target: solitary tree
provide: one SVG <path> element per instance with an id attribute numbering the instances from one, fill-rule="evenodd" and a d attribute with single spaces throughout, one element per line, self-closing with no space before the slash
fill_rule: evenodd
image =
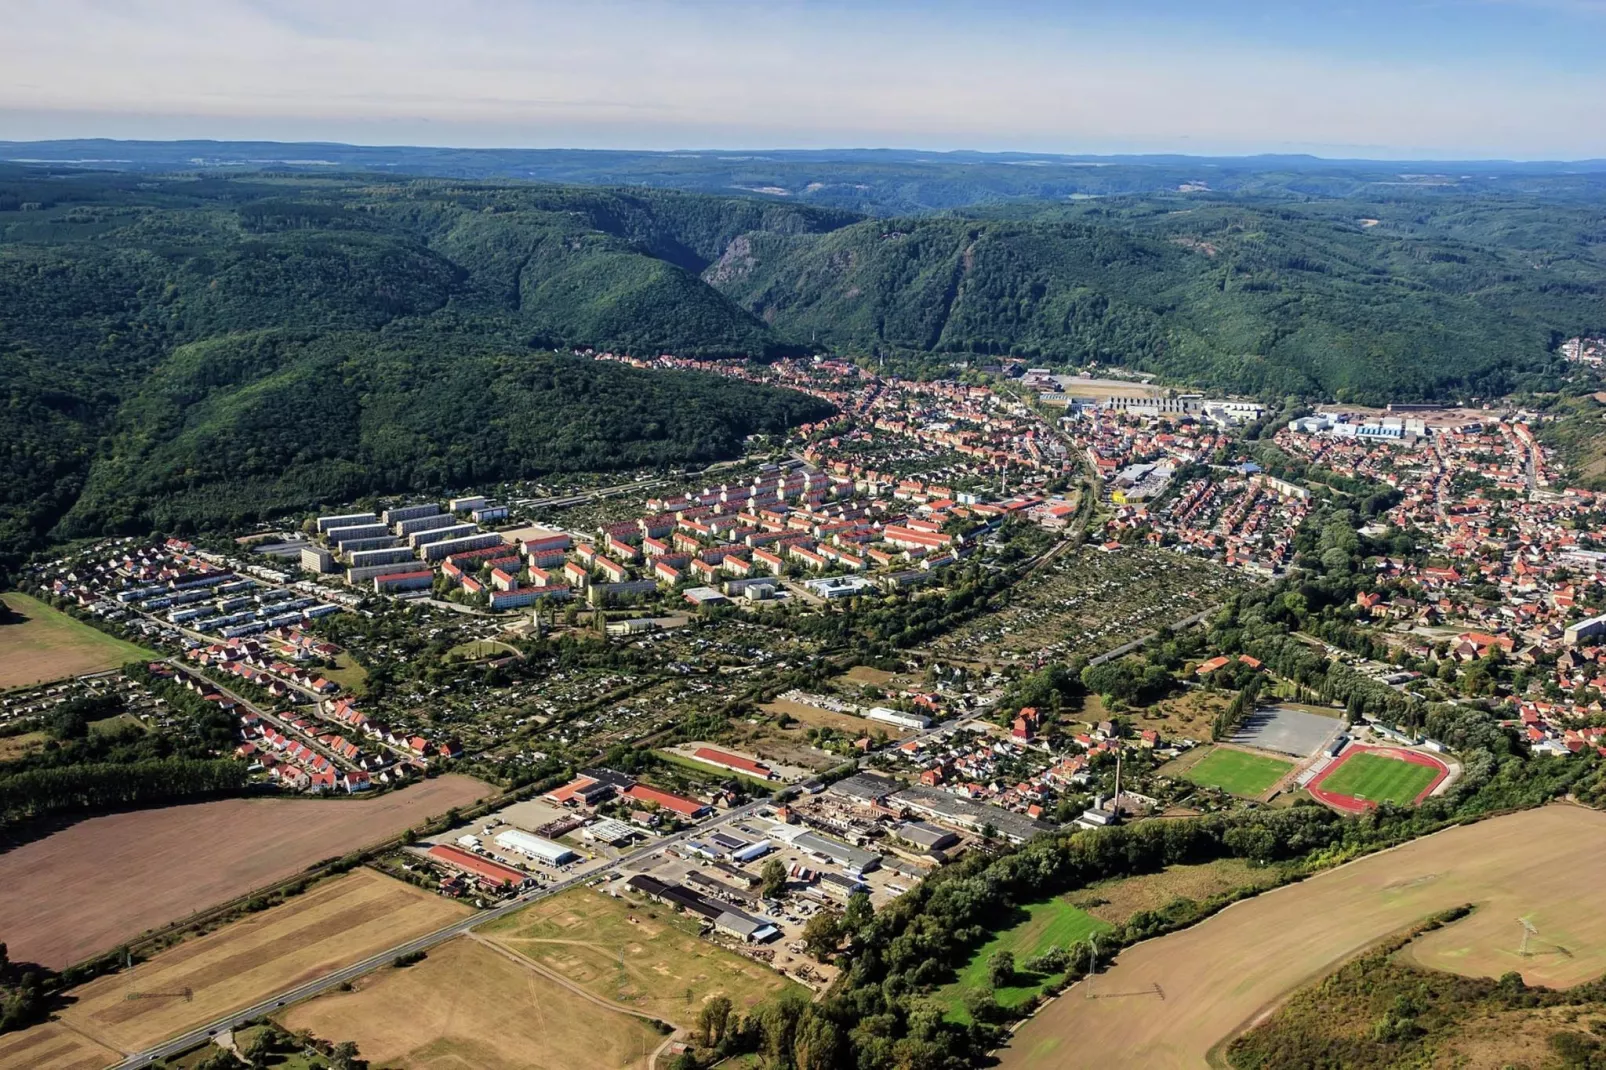
<path id="1" fill-rule="evenodd" d="M 992 986 L 996 988 L 1007 986 L 1012 980 L 1015 974 L 1015 960 L 1012 952 L 1004 949 L 993 954 L 989 959 L 987 964 L 989 980 Z"/>
<path id="2" fill-rule="evenodd" d="M 787 869 L 784 863 L 779 859 L 771 859 L 764 867 L 761 873 L 763 895 L 767 898 L 778 898 L 784 890 L 788 876 Z"/>

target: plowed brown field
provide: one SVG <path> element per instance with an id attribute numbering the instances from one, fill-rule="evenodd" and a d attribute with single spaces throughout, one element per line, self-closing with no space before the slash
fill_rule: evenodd
<path id="1" fill-rule="evenodd" d="M 368 800 L 233 799 L 94 817 L 0 855 L 0 941 L 6 941 L 11 959 L 60 968 L 112 949 L 146 932 L 290 876 L 313 864 L 388 838 L 423 820 L 493 793 L 486 783 L 464 776 L 446 775 Z"/>

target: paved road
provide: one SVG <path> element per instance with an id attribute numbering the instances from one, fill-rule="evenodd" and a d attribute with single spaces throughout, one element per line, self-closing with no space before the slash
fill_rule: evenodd
<path id="1" fill-rule="evenodd" d="M 348 966 L 274 994 L 253 1005 L 217 1019 L 159 1045 L 128 1055 L 116 1070 L 132 1070 L 171 1057 L 202 1044 L 223 1031 L 263 1017 L 289 1004 L 308 999 L 390 964 L 396 957 L 431 949 L 474 928 L 519 911 L 526 906 L 646 858 L 700 832 L 701 825 L 661 838 L 617 859 L 607 865 L 528 892 L 491 909 L 477 912 L 432 932 L 393 947 Z M 768 799 L 752 802 L 732 810 L 717 813 L 702 825 L 724 822 L 747 816 L 768 805 Z"/>

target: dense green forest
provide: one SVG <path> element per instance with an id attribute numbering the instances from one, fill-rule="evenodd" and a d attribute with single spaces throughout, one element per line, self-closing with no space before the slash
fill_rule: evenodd
<path id="1" fill-rule="evenodd" d="M 822 417 L 830 407 L 801 395 L 695 374 L 656 375 L 553 354 L 553 347 L 586 344 L 639 351 L 762 357 L 779 350 L 770 330 L 697 277 L 737 234 L 829 228 L 851 217 L 814 209 L 661 194 L 536 187 L 465 187 L 453 183 L 184 178 L 157 180 L 105 173 L 56 178 L 20 170 L 0 180 L 0 553 L 21 551 L 47 536 L 158 528 L 188 531 L 381 491 L 437 489 L 556 471 L 712 461 L 737 454 L 743 437 Z"/>
<path id="2" fill-rule="evenodd" d="M 828 409 L 808 398 L 703 376 L 649 375 L 554 354 L 574 346 L 759 360 L 816 349 L 859 355 L 881 350 L 936 365 L 1009 354 L 1049 363 L 1111 362 L 1214 389 L 1377 402 L 1546 389 L 1560 379 L 1555 341 L 1606 319 L 1606 220 L 1584 199 L 1540 185 L 1540 194 L 1407 189 L 1373 201 L 1300 194 L 1286 180 L 1236 191 L 1104 196 L 1075 202 L 1009 199 L 924 218 L 876 219 L 781 198 L 380 176 L 170 175 L 10 166 L 0 172 L 0 553 L 16 553 L 51 535 L 208 527 L 378 491 L 430 490 L 561 470 L 704 461 L 732 455 L 743 436 L 821 417 Z"/>

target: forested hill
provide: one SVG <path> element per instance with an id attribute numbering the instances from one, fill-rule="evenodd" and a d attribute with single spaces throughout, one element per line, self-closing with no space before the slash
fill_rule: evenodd
<path id="1" fill-rule="evenodd" d="M 1246 392 L 1375 402 L 1492 394 L 1553 381 L 1558 338 L 1606 329 L 1606 222 L 1595 205 L 1553 196 L 1404 190 L 1376 200 L 1189 192 L 1006 204 L 947 214 L 883 220 L 763 194 L 718 197 L 663 191 L 369 176 L 153 174 L 18 167 L 0 172 L 0 553 L 57 534 L 214 524 L 375 489 L 423 489 L 559 469 L 728 455 L 743 432 L 820 416 L 813 401 L 696 378 L 663 382 L 534 356 L 574 346 L 757 359 L 818 347 L 852 355 L 891 349 L 944 362 L 1009 354 L 1060 366 L 1095 359 L 1161 373 L 1175 382 Z"/>
<path id="2" fill-rule="evenodd" d="M 19 172 L 0 179 L 0 554 L 14 553 L 47 535 L 214 525 L 378 490 L 436 489 L 551 471 L 713 460 L 735 454 L 744 435 L 819 418 L 829 407 L 803 396 L 699 375 L 659 376 L 552 355 L 551 348 L 585 344 L 649 352 L 761 356 L 778 350 L 772 331 L 697 275 L 740 234 L 805 232 L 840 225 L 853 217 L 811 208 L 660 193 L 373 180 L 173 178 L 99 174 L 50 176 Z"/>
<path id="3" fill-rule="evenodd" d="M 1519 385 L 1538 386 L 1560 364 L 1551 352 L 1559 338 L 1606 322 L 1606 233 L 1598 216 L 1550 209 L 1542 235 L 1533 219 L 1494 240 L 1470 238 L 1491 234 L 1501 212 L 1487 205 L 1477 222 L 1464 206 L 1459 227 L 1410 205 L 1359 205 L 1349 202 L 1272 206 L 1153 199 L 1118 207 L 1014 209 L 1006 216 L 867 221 L 820 235 L 756 234 L 704 276 L 782 332 L 849 345 L 959 354 L 1013 354 L 1048 363 L 1097 360 L 1158 372 L 1178 381 L 1238 391 L 1349 399 L 1368 403 L 1504 393 Z"/>

